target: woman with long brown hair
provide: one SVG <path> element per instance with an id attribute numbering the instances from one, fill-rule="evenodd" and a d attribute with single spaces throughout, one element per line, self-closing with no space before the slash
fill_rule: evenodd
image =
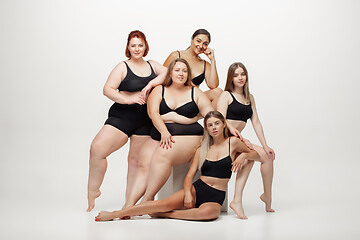
<path id="1" fill-rule="evenodd" d="M 246 67 L 241 63 L 237 62 L 232 64 L 228 69 L 227 80 L 225 90 L 220 97 L 216 109 L 226 117 L 228 125 L 232 133 L 235 132 L 242 138 L 240 133 L 245 127 L 248 119 L 250 119 L 256 134 L 262 146 L 252 145 L 253 149 L 259 153 L 260 157 L 261 166 L 260 168 L 263 180 L 264 193 L 259 197 L 265 204 L 265 208 L 267 212 L 275 212 L 271 207 L 272 196 L 271 192 L 273 176 L 273 161 L 275 158 L 274 150 L 267 145 L 262 126 L 257 113 L 254 97 L 249 90 L 249 79 Z M 252 167 L 253 163 L 250 163 L 241 170 L 237 175 L 234 199 L 230 204 L 230 206 L 241 219 L 247 219 L 242 206 L 242 193 L 247 179 Z"/>

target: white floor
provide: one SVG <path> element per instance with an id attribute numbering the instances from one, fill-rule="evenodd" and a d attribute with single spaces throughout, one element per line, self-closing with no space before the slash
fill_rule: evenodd
<path id="1" fill-rule="evenodd" d="M 244 203 L 248 220 L 239 220 L 231 209 L 227 213 L 222 213 L 218 220 L 207 222 L 202 222 L 162 219 L 151 219 L 147 216 L 137 217 L 131 220 L 118 220 L 111 222 L 95 222 L 94 218 L 100 209 L 111 210 L 120 208 L 123 203 L 123 189 L 116 192 L 110 178 L 116 179 L 115 170 L 109 170 L 102 189 L 104 194 L 98 199 L 96 208 L 90 213 L 85 212 L 86 205 L 85 178 L 71 184 L 64 179 L 66 185 L 60 186 L 61 192 L 57 194 L 44 188 L 50 196 L 42 192 L 25 192 L 24 196 L 19 192 L 13 191 L 13 195 L 5 195 L 1 197 L 0 239 L 62 239 L 66 238 L 77 239 L 167 239 L 203 239 L 338 239 L 359 239 L 360 235 L 357 201 L 360 190 L 349 185 L 355 183 L 357 178 L 354 166 L 349 166 L 347 170 L 339 172 L 337 166 L 326 166 L 327 175 L 319 178 L 316 173 L 325 167 L 315 163 L 306 174 L 307 166 L 299 167 L 290 174 L 285 171 L 287 163 L 283 163 L 283 167 L 279 166 L 276 168 L 274 184 L 274 204 L 275 213 L 265 213 L 262 204 L 258 198 L 261 192 L 261 182 L 259 173 L 259 165 L 255 165 L 245 190 Z M 233 178 L 229 185 L 230 199 L 232 195 Z M 72 190 L 67 187 L 73 186 Z"/>

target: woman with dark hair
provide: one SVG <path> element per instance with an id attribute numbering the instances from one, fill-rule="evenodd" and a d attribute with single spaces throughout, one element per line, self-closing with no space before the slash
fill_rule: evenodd
<path id="1" fill-rule="evenodd" d="M 151 138 L 144 143 L 139 156 L 139 168 L 136 176 L 135 183 L 124 206 L 128 207 L 136 204 L 139 199 L 143 196 L 142 201 L 153 200 L 156 194 L 166 182 L 170 175 L 172 166 L 186 163 L 190 161 L 194 153 L 196 148 L 200 143 L 203 132 L 203 128 L 197 121 L 198 114 L 205 116 L 207 112 L 213 110 L 209 100 L 201 90 L 191 85 L 191 71 L 189 65 L 186 60 L 179 58 L 172 61 L 169 66 L 166 78 L 162 86 L 155 87 L 149 96 L 148 101 L 148 112 L 154 126 L 151 132 Z"/>
<path id="2" fill-rule="evenodd" d="M 240 132 L 245 128 L 247 120 L 251 119 L 252 124 L 256 134 L 262 146 L 252 145 L 251 147 L 259 153 L 260 157 L 261 166 L 260 168 L 263 180 L 264 193 L 259 197 L 265 204 L 266 212 L 275 212 L 271 207 L 271 192 L 273 176 L 273 161 L 275 158 L 274 150 L 267 145 L 262 126 L 257 113 L 254 97 L 249 91 L 249 79 L 247 70 L 242 63 L 234 63 L 229 67 L 225 89 L 225 90 L 220 97 L 216 109 L 226 117 L 229 128 L 232 133 L 236 133 L 245 143 L 247 140 L 242 139 Z M 247 219 L 242 206 L 242 195 L 245 184 L 254 162 L 252 162 L 245 167 L 237 175 L 234 199 L 230 204 L 230 206 L 241 219 Z"/>
<path id="3" fill-rule="evenodd" d="M 218 218 L 222 204 L 225 198 L 225 192 L 233 170 L 236 170 L 244 164 L 246 160 L 256 160 L 260 157 L 257 152 L 248 148 L 238 137 L 229 137 L 225 119 L 218 111 L 211 111 L 205 116 L 204 123 L 205 128 L 202 142 L 200 147 L 196 151 L 190 168 L 184 182 L 184 189 L 177 192 L 163 200 L 143 202 L 135 206 L 132 206 L 119 211 L 109 212 L 102 211 L 95 217 L 95 221 L 106 221 L 127 216 L 133 216 L 149 214 L 153 217 L 160 217 L 189 220 L 212 220 Z M 198 169 L 201 171 L 201 178 L 192 183 L 194 177 Z M 241 153 L 235 162 L 231 161 L 236 157 L 234 156 Z"/>
<path id="4" fill-rule="evenodd" d="M 105 124 L 93 140 L 90 149 L 88 188 L 88 207 L 87 211 L 91 211 L 95 205 L 95 200 L 101 193 L 99 189 L 102 183 L 107 167 L 107 158 L 110 154 L 119 149 L 130 139 L 130 148 L 128 156 L 128 167 L 126 197 L 133 185 L 137 167 L 138 154 L 144 142 L 150 138 L 151 121 L 147 114 L 146 95 L 152 88 L 162 83 L 165 78 L 166 72 L 166 68 L 157 62 L 152 60 L 146 61 L 142 58 L 147 55 L 149 48 L 145 35 L 141 32 L 137 30 L 131 32 L 128 37 L 125 53 L 129 59 L 118 64 L 111 72 L 105 84 L 103 91 L 104 95 L 115 102 L 110 109 Z"/>
<path id="5" fill-rule="evenodd" d="M 176 51 L 172 52 L 164 62 L 164 66 L 168 67 L 171 62 L 175 59 L 180 57 L 188 61 L 193 73 L 190 77 L 191 77 L 192 82 L 195 86 L 199 87 L 201 83 L 205 80 L 206 84 L 211 89 L 205 92 L 206 95 L 212 103 L 215 108 L 216 106 L 216 102 L 222 91 L 219 87 L 218 89 L 219 80 L 217 72 L 214 51 L 207 46 L 210 44 L 211 38 L 210 33 L 204 29 L 199 29 L 194 32 L 191 38 L 191 43 L 190 47 L 185 50 L 181 51 Z M 210 63 L 202 59 L 199 55 L 203 53 L 210 59 Z"/>

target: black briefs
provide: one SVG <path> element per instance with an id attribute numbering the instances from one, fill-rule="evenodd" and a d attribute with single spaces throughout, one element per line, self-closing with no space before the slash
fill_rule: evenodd
<path id="1" fill-rule="evenodd" d="M 199 179 L 193 183 L 196 193 L 196 200 L 195 207 L 197 208 L 204 203 L 209 202 L 215 202 L 220 204 L 221 205 L 223 204 L 225 197 L 225 191 L 219 190 L 212 187 L 207 184 L 200 179 Z"/>
<path id="2" fill-rule="evenodd" d="M 134 104 L 130 105 L 114 103 L 110 109 L 108 114 L 108 118 L 105 123 L 106 124 L 113 126 L 126 134 L 130 137 L 132 135 L 144 135 L 149 136 L 152 127 L 152 123 L 147 113 L 147 106 L 145 103 L 144 105 Z"/>
<path id="3" fill-rule="evenodd" d="M 169 123 L 165 123 L 166 126 L 169 132 L 172 136 L 186 136 L 193 135 L 202 136 L 203 134 L 203 128 L 197 121 L 196 123 L 190 124 Z M 152 139 L 159 141 L 161 140 L 161 135 L 159 131 L 153 126 L 151 130 L 151 134 L 150 134 Z"/>

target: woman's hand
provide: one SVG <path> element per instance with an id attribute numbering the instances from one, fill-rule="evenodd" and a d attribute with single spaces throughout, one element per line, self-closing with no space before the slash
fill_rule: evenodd
<path id="1" fill-rule="evenodd" d="M 273 149 L 268 146 L 267 146 L 263 147 L 263 148 L 267 155 L 271 160 L 275 160 L 275 153 Z"/>
<path id="2" fill-rule="evenodd" d="M 211 62 L 215 59 L 214 54 L 214 52 L 211 48 L 207 48 L 204 52 L 204 54 L 208 57 Z"/>
<path id="3" fill-rule="evenodd" d="M 167 149 L 172 147 L 172 143 L 176 143 L 175 142 L 173 139 L 172 135 L 167 131 L 163 133 L 161 133 L 160 147 L 165 148 Z"/>
<path id="4" fill-rule="evenodd" d="M 185 194 L 184 199 L 184 206 L 186 209 L 190 209 L 194 207 L 194 200 L 191 194 Z"/>
<path id="5" fill-rule="evenodd" d="M 141 94 L 142 98 L 146 101 L 147 97 L 149 93 L 152 88 L 152 85 L 151 87 L 149 83 L 148 85 L 147 85 L 142 89 Z"/>
<path id="6" fill-rule="evenodd" d="M 244 142 L 247 147 L 252 150 L 254 149 L 252 144 L 249 140 L 244 138 L 240 138 L 241 141 Z"/>
<path id="7" fill-rule="evenodd" d="M 230 169 L 234 172 L 237 172 L 241 170 L 248 162 L 248 161 L 245 157 L 244 159 L 244 154 L 240 154 L 235 160 L 236 161 L 233 161 L 232 165 L 232 169 Z"/>
<path id="8" fill-rule="evenodd" d="M 144 98 L 143 97 L 141 93 L 140 91 L 140 93 L 135 95 L 128 98 L 127 104 L 133 104 L 138 103 L 136 104 L 142 105 L 146 103 L 146 99 Z"/>

